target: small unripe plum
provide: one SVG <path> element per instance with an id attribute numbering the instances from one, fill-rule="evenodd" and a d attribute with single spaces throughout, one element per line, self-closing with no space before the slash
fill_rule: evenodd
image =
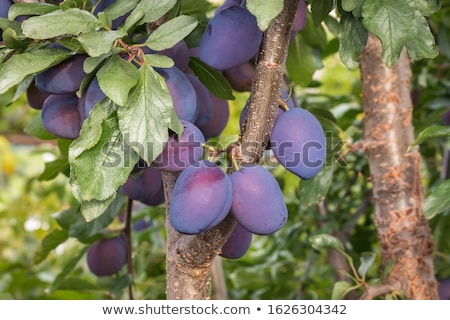
<path id="1" fill-rule="evenodd" d="M 87 253 L 87 264 L 90 271 L 97 276 L 110 276 L 120 271 L 120 269 L 127 263 L 127 253 L 125 236 L 123 234 L 119 236 L 107 239 L 103 239 L 96 242 L 90 247 Z"/>

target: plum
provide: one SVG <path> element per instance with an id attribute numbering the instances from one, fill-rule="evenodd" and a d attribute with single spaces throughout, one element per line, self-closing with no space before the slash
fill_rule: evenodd
<path id="1" fill-rule="evenodd" d="M 122 233 L 121 235 L 111 238 L 100 240 L 91 245 L 87 253 L 87 264 L 90 271 L 95 275 L 100 277 L 103 276 L 110 276 L 120 271 L 120 269 L 127 263 L 127 259 L 126 238 Z"/>
<path id="2" fill-rule="evenodd" d="M 246 229 L 239 223 L 237 222 L 227 240 L 222 247 L 222 252 L 221 250 L 220 256 L 224 257 L 228 259 L 238 259 L 245 255 L 249 248 L 253 237 L 253 234 Z"/>

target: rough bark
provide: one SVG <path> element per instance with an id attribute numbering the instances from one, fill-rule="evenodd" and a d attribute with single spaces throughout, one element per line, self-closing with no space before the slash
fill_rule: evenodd
<path id="1" fill-rule="evenodd" d="M 288 42 L 296 9 L 298 4 L 298 0 L 286 0 L 282 12 L 273 20 L 264 34 L 262 47 L 257 66 L 257 70 L 252 88 L 247 120 L 239 141 L 232 152 L 241 160 L 247 163 L 258 163 L 267 143 L 273 124 L 278 103 L 280 88 L 283 79 L 284 65 L 287 54 Z M 210 299 L 211 293 L 211 271 L 214 260 L 220 251 L 236 222 L 232 216 L 228 215 L 226 219 L 216 227 L 199 235 L 182 235 L 172 228 L 169 221 L 170 212 L 168 208 L 166 221 L 167 235 L 166 269 L 167 275 L 166 291 L 167 299 Z M 164 173 L 163 177 L 166 199 L 166 206 L 169 208 L 171 195 L 177 176 L 170 173 Z M 235 151 L 241 149 L 241 145 L 245 145 L 245 151 Z M 238 156 L 243 154 L 244 158 Z"/>
<path id="2" fill-rule="evenodd" d="M 414 136 L 412 121 L 412 105 L 410 97 L 410 84 L 411 70 L 406 51 L 403 52 L 397 64 L 390 69 L 386 67 L 381 58 L 381 44 L 375 36 L 370 35 L 367 44 L 360 57 L 360 63 L 362 86 L 362 95 L 364 107 L 364 151 L 368 157 L 373 187 L 373 200 L 375 207 L 375 215 L 374 219 L 378 232 L 382 262 L 385 267 L 390 259 L 393 263 L 393 267 L 388 276 L 387 283 L 377 289 L 393 290 L 401 292 L 409 299 L 437 299 L 437 283 L 435 279 L 432 254 L 434 246 L 429 226 L 423 214 L 423 190 L 420 172 L 420 155 L 417 148 L 407 153 L 407 148 L 413 140 Z M 373 293 L 380 294 L 383 290 L 369 290 L 364 298 L 374 298 Z"/>

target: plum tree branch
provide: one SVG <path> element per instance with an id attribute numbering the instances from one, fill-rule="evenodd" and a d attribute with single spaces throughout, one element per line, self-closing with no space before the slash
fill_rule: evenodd
<path id="1" fill-rule="evenodd" d="M 360 56 L 360 61 L 364 115 L 364 150 L 368 158 L 373 186 L 373 200 L 375 207 L 375 215 L 374 219 L 377 229 L 383 266 L 390 260 L 395 264 L 386 282 L 410 299 L 437 299 L 437 284 L 434 276 L 433 255 L 434 244 L 428 223 L 423 214 L 423 188 L 420 173 L 420 155 L 416 147 L 410 152 L 406 152 L 414 137 L 412 121 L 412 104 L 410 94 L 411 67 L 405 49 L 397 63 L 389 70 L 381 59 L 381 42 L 371 33 L 365 48 Z"/>
<path id="2" fill-rule="evenodd" d="M 250 146 L 251 154 L 240 152 L 245 155 L 243 161 L 249 163 L 258 163 L 268 141 L 274 120 L 284 73 L 285 64 L 292 25 L 299 0 L 286 0 L 282 12 L 270 24 L 264 35 L 259 57 L 255 78 L 252 87 L 248 117 L 243 131 L 240 138 L 240 144 Z M 169 210 L 172 191 L 178 174 L 163 172 L 163 178 L 167 211 L 166 219 L 167 239 L 166 266 L 167 278 L 166 289 L 167 299 L 210 299 L 211 291 L 211 271 L 214 260 L 231 232 L 236 222 L 230 214 L 217 226 L 199 235 L 183 235 L 174 230 L 169 221 Z"/>

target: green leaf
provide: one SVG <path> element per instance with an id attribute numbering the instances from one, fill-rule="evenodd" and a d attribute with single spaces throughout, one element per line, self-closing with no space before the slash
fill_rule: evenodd
<path id="1" fill-rule="evenodd" d="M 70 229 L 72 223 L 79 214 L 80 213 L 79 209 L 80 207 L 79 205 L 75 205 L 65 210 L 58 212 L 57 213 L 52 215 L 52 216 L 61 228 L 68 230 Z"/>
<path id="2" fill-rule="evenodd" d="M 332 248 L 342 252 L 344 251 L 344 248 L 342 242 L 337 238 L 333 236 L 326 234 L 318 234 L 320 235 L 315 235 L 310 237 L 309 240 L 313 248 L 317 250 L 321 250 L 327 248 Z"/>
<path id="3" fill-rule="evenodd" d="M 322 53 L 325 50 L 328 43 L 327 36 L 324 28 L 321 24 L 317 26 L 313 23 L 311 15 L 307 15 L 307 21 L 305 25 L 304 29 L 299 32 L 304 40 L 310 47 L 319 49 Z"/>
<path id="4" fill-rule="evenodd" d="M 424 214 L 427 219 L 431 219 L 437 215 L 445 211 L 450 209 L 450 180 L 446 180 L 441 183 L 425 198 L 423 210 Z"/>
<path id="5" fill-rule="evenodd" d="M 136 85 L 139 79 L 139 74 L 138 70 L 134 65 L 117 55 L 113 55 L 98 71 L 96 75 L 101 89 L 113 102 L 120 106 L 124 106 L 127 102 L 130 89 Z"/>
<path id="6" fill-rule="evenodd" d="M 55 5 L 44 3 L 20 3 L 14 4 L 10 7 L 8 14 L 8 18 L 13 21 L 17 17 L 22 15 L 26 16 L 39 15 L 44 15 L 59 9 L 59 7 Z"/>
<path id="7" fill-rule="evenodd" d="M 24 21 L 22 24 L 23 33 L 28 37 L 34 39 L 48 39 L 64 35 L 77 35 L 82 33 L 95 31 L 102 27 L 101 22 L 88 12 L 84 10 L 76 9 L 69 9 L 67 10 L 58 10 L 42 16 L 31 17 Z"/>
<path id="8" fill-rule="evenodd" d="M 408 56 L 415 61 L 427 58 L 431 59 L 436 57 L 440 53 L 435 47 L 435 39 L 429 27 L 429 24 L 426 18 L 424 18 L 418 11 L 414 12 L 414 16 L 415 37 L 406 43 L 405 46 L 407 48 Z"/>
<path id="9" fill-rule="evenodd" d="M 159 19 L 173 7 L 174 7 L 177 2 L 176 0 L 141 0 L 136 7 L 131 13 L 129 17 L 126 20 L 124 29 L 127 30 L 136 25 L 153 22 Z"/>
<path id="10" fill-rule="evenodd" d="M 179 5 L 181 6 L 181 10 L 184 14 L 189 15 L 203 14 L 210 11 L 214 9 L 212 4 L 210 1 L 204 0 L 182 0 L 184 1 L 179 1 Z"/>
<path id="11" fill-rule="evenodd" d="M 47 257 L 49 253 L 53 250 L 59 245 L 64 242 L 68 239 L 68 234 L 67 230 L 54 229 L 43 238 L 40 249 L 39 249 L 34 257 L 34 263 L 37 264 L 43 261 Z"/>
<path id="12" fill-rule="evenodd" d="M 76 157 L 71 159 L 71 173 L 76 177 L 79 188 L 79 195 L 83 201 L 106 200 L 115 195 L 119 187 L 124 184 L 134 166 L 139 159 L 138 154 L 124 143 L 124 138 L 118 127 L 117 113 L 112 113 L 101 122 L 102 131 L 99 140 L 93 147 L 86 150 Z"/>
<path id="13" fill-rule="evenodd" d="M 109 205 L 99 214 L 94 215 L 87 217 L 90 219 L 86 219 L 86 215 L 81 215 L 79 211 L 73 216 L 70 227 L 69 232 L 69 236 L 76 238 L 82 241 L 87 240 L 100 232 L 110 225 L 111 223 L 122 211 L 126 198 L 123 194 L 119 193 L 111 200 Z"/>
<path id="14" fill-rule="evenodd" d="M 330 188 L 333 181 L 334 166 L 325 166 L 313 179 L 307 180 L 302 180 L 298 189 L 298 196 L 300 200 L 301 205 L 307 208 L 313 206 L 317 204 L 324 199 Z"/>
<path id="15" fill-rule="evenodd" d="M 149 66 L 143 66 L 139 71 L 140 77 L 137 85 L 131 90 L 127 105 L 118 109 L 118 113 L 120 129 L 126 138 L 125 144 L 133 149 L 144 160 L 150 164 L 163 150 L 168 139 L 168 128 L 171 121 L 171 116 L 173 108 L 173 102 L 164 79 L 153 69 Z"/>
<path id="16" fill-rule="evenodd" d="M 348 11 L 346 12 L 350 12 L 352 11 L 356 8 L 361 5 L 363 0 L 341 0 L 343 10 Z"/>
<path id="17" fill-rule="evenodd" d="M 138 1 L 136 0 L 115 0 L 102 11 L 103 12 L 112 20 L 120 17 L 124 15 L 130 11 L 136 8 Z"/>
<path id="18" fill-rule="evenodd" d="M 283 0 L 274 0 L 270 1 L 264 0 L 247 0 L 246 5 L 247 9 L 256 17 L 258 26 L 262 31 L 265 31 L 272 20 L 282 11 L 284 2 Z"/>
<path id="19" fill-rule="evenodd" d="M 343 63 L 350 69 L 357 69 L 359 65 L 359 56 L 365 46 L 367 41 L 368 35 L 367 29 L 363 25 L 361 19 L 356 19 L 352 14 L 344 12 L 341 17 L 338 36 L 339 42 L 339 55 Z"/>
<path id="20" fill-rule="evenodd" d="M 450 137 L 450 127 L 448 126 L 433 125 L 428 127 L 418 134 L 418 135 L 408 148 L 408 152 L 409 151 L 415 146 L 432 139 L 446 138 Z"/>
<path id="21" fill-rule="evenodd" d="M 303 87 L 307 87 L 310 83 L 317 68 L 317 64 L 311 47 L 305 42 L 301 33 L 297 33 L 295 38 L 290 45 L 288 51 L 288 55 L 287 59 L 286 64 L 287 71 L 290 79 L 299 85 Z"/>
<path id="22" fill-rule="evenodd" d="M 71 290 L 79 292 L 88 291 L 92 291 L 96 290 L 101 291 L 102 289 L 97 285 L 87 281 L 80 278 L 70 277 L 68 277 L 61 281 L 61 282 L 58 287 L 59 290 Z"/>
<path id="23" fill-rule="evenodd" d="M 379 38 L 382 44 L 382 59 L 389 68 L 393 66 L 397 61 L 403 48 L 407 46 L 409 50 L 408 53 L 411 58 L 421 58 L 425 57 L 434 58 L 437 54 L 434 48 L 434 39 L 429 31 L 425 18 L 413 8 L 409 5 L 407 1 L 400 1 L 381 0 L 377 1 L 365 1 L 362 8 L 363 22 L 365 27 Z"/>
<path id="24" fill-rule="evenodd" d="M 223 74 L 207 65 L 198 58 L 196 57 L 190 57 L 189 66 L 194 73 L 199 79 L 209 90 L 212 93 L 219 98 L 226 100 L 234 100 L 233 92 L 231 86 L 223 75 Z"/>
<path id="25" fill-rule="evenodd" d="M 89 246 L 85 246 L 80 250 L 79 251 L 78 255 L 77 255 L 67 262 L 62 271 L 56 277 L 50 288 L 50 292 L 53 293 L 59 286 L 68 275 L 74 270 L 77 265 L 82 259 L 86 253 L 89 248 Z"/>
<path id="26" fill-rule="evenodd" d="M 348 292 L 350 291 L 351 287 L 351 283 L 350 283 L 346 281 L 336 281 L 333 287 L 332 295 L 331 299 L 334 300 L 340 300 L 344 299 Z"/>
<path id="27" fill-rule="evenodd" d="M 68 162 L 67 159 L 57 159 L 55 160 L 50 162 L 46 162 L 45 164 L 45 168 L 44 170 L 38 178 L 38 181 L 48 181 L 53 179 L 60 173 L 68 170 L 70 167 Z"/>
<path id="28" fill-rule="evenodd" d="M 145 44 L 147 46 L 152 49 L 156 51 L 161 51 L 172 47 L 192 32 L 196 27 L 198 23 L 196 19 L 189 16 L 182 15 L 166 22 L 160 26 L 154 31 L 150 34 Z"/>
<path id="29" fill-rule="evenodd" d="M 96 31 L 84 33 L 77 37 L 78 40 L 89 56 L 93 57 L 97 57 L 101 55 L 109 53 L 113 49 L 113 45 L 116 40 L 123 37 L 127 35 L 126 31 L 118 30 L 114 30 L 112 31 Z"/>
<path id="30" fill-rule="evenodd" d="M 429 16 L 438 11 L 441 7 L 441 1 L 439 0 L 411 0 L 406 2 L 412 7 L 420 11 L 420 13 L 424 16 Z"/>
<path id="31" fill-rule="evenodd" d="M 19 34 L 14 30 L 10 28 L 7 28 L 3 33 L 2 35 L 4 44 L 9 48 L 14 49 L 20 49 L 25 48 L 33 41 L 30 39 L 26 38 L 22 35 L 19 32 Z"/>
<path id="32" fill-rule="evenodd" d="M 316 0 L 311 2 L 311 8 L 312 16 L 314 23 L 315 26 L 319 26 L 324 19 L 328 16 L 332 8 L 333 8 L 334 0 L 324 0 L 318 1 Z"/>
<path id="33" fill-rule="evenodd" d="M 164 55 L 158 54 L 148 54 L 146 55 L 145 56 L 145 62 L 150 66 L 158 68 L 170 68 L 174 66 L 174 61 L 170 58 Z"/>
<path id="34" fill-rule="evenodd" d="M 36 74 L 53 66 L 61 62 L 71 56 L 71 54 L 62 50 L 45 48 L 43 49 L 38 49 L 28 52 L 15 54 L 8 60 L 4 63 L 0 64 L 0 94 L 4 93 L 11 88 L 23 81 L 27 76 Z"/>
<path id="35" fill-rule="evenodd" d="M 369 269 L 373 264 L 375 260 L 376 256 L 376 254 L 372 252 L 364 252 L 361 254 L 360 261 L 360 265 L 358 269 L 358 272 L 361 277 L 365 278 L 366 274 Z"/>

